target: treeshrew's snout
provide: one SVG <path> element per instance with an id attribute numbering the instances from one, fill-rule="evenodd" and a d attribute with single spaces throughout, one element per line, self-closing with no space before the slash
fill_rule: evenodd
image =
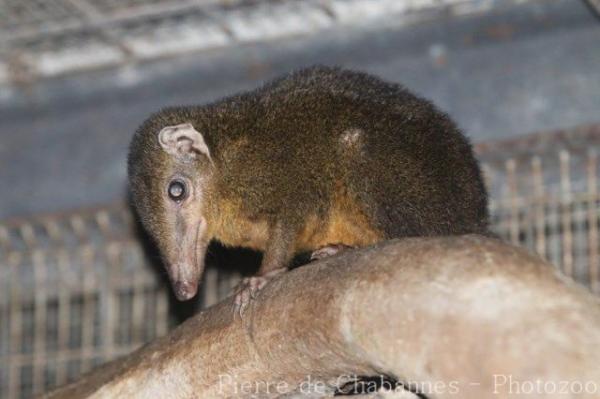
<path id="1" fill-rule="evenodd" d="M 197 223 L 185 223 L 180 220 L 175 231 L 175 244 L 165 250 L 165 264 L 174 294 L 178 300 L 183 301 L 189 300 L 197 294 L 199 282 L 204 269 L 204 259 L 208 242 L 205 236 L 206 224 L 201 220 Z"/>
<path id="2" fill-rule="evenodd" d="M 189 262 L 184 263 L 176 263 L 167 265 L 167 269 L 172 288 L 176 298 L 180 301 L 186 301 L 191 299 L 197 294 L 199 282 L 201 275 L 202 268 L 199 268 L 197 264 Z"/>
<path id="3" fill-rule="evenodd" d="M 172 283 L 174 292 L 176 296 L 179 301 L 185 301 L 189 300 L 195 296 L 197 292 L 198 288 L 198 281 L 177 281 Z"/>

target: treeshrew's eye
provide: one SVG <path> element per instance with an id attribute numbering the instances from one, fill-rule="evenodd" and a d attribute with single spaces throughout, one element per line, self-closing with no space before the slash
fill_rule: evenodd
<path id="1" fill-rule="evenodd" d="M 169 198 L 174 201 L 179 202 L 183 200 L 186 196 L 186 187 L 185 183 L 179 180 L 174 180 L 169 183 L 168 192 Z"/>

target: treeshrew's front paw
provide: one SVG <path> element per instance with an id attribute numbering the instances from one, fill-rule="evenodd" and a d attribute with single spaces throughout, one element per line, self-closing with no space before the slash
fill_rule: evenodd
<path id="1" fill-rule="evenodd" d="M 353 248 L 354 247 L 343 244 L 331 244 L 319 248 L 312 252 L 310 259 L 311 262 L 329 257 L 337 254 L 345 250 Z"/>
<path id="2" fill-rule="evenodd" d="M 234 310 L 242 317 L 251 300 L 255 299 L 258 293 L 273 277 L 286 271 L 286 268 L 279 268 L 260 276 L 244 277 L 234 290 L 235 295 L 234 302 Z"/>

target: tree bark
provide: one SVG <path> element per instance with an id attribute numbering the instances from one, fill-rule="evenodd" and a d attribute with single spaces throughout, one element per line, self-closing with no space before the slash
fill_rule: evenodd
<path id="1" fill-rule="evenodd" d="M 560 275 L 553 267 L 536 256 L 497 240 L 478 236 L 397 239 L 367 248 L 351 250 L 283 274 L 268 284 L 251 304 L 242 319 L 233 313 L 232 299 L 228 299 L 198 314 L 164 337 L 123 358 L 102 367 L 74 383 L 50 393 L 47 398 L 175 398 L 278 397 L 298 395 L 328 398 L 336 387 L 356 376 L 386 375 L 431 398 L 507 398 L 530 392 L 528 397 L 559 398 L 600 398 L 600 301 L 586 290 Z"/>

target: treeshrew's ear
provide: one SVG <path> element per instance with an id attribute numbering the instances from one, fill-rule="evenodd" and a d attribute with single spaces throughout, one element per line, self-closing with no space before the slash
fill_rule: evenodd
<path id="1" fill-rule="evenodd" d="M 201 133 L 194 129 L 192 123 L 185 123 L 177 125 L 164 127 L 159 133 L 158 139 L 161 146 L 167 153 L 183 160 L 196 158 L 199 154 L 203 154 L 211 161 L 210 151 Z"/>

